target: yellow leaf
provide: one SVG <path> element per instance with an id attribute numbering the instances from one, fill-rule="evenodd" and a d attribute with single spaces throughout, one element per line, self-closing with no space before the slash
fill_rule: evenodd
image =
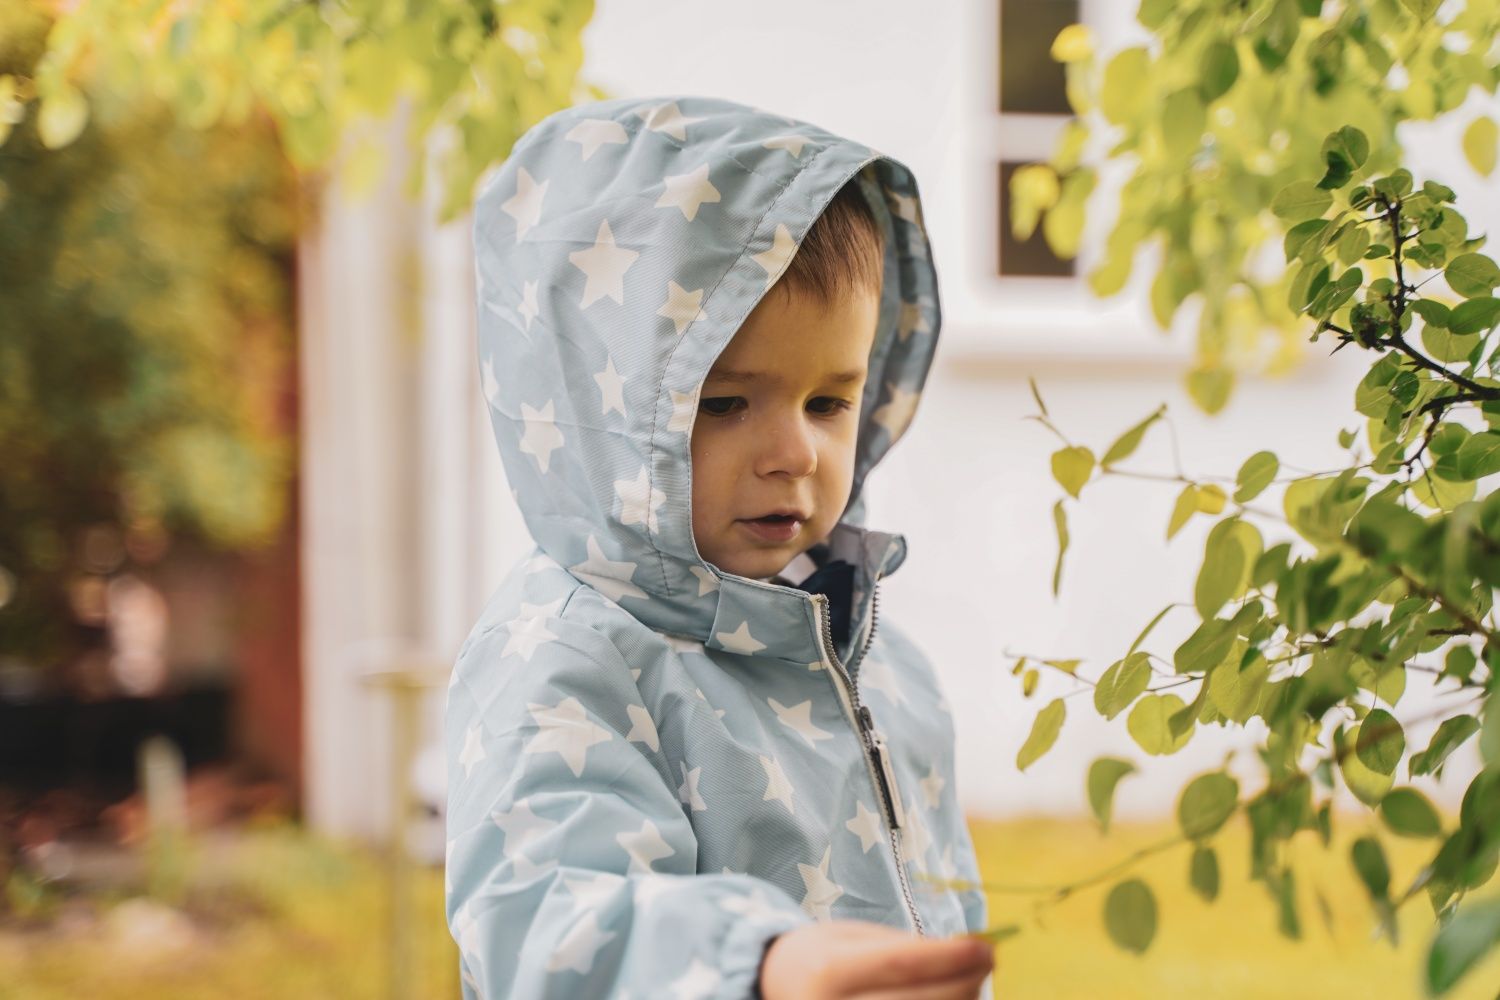
<path id="1" fill-rule="evenodd" d="M 1087 27 L 1081 24 L 1073 24 L 1065 27 L 1058 33 L 1051 47 L 1051 58 L 1061 63 L 1076 62 L 1090 58 L 1094 50 L 1093 38 Z"/>
<path id="2" fill-rule="evenodd" d="M 1085 446 L 1072 446 L 1060 449 L 1052 455 L 1051 464 L 1055 479 L 1072 496 L 1076 499 L 1092 473 L 1095 463 L 1093 453 Z"/>
<path id="3" fill-rule="evenodd" d="M 1196 487 L 1196 506 L 1199 511 L 1212 515 L 1220 513 L 1223 509 L 1226 501 L 1225 491 L 1220 487 L 1214 484 L 1208 484 Z"/>
<path id="4" fill-rule="evenodd" d="M 1468 161 L 1475 171 L 1486 177 L 1492 173 L 1497 163 L 1497 141 L 1500 141 L 1500 130 L 1492 119 L 1487 116 L 1481 115 L 1473 120 L 1466 129 L 1462 138 L 1462 147 Z"/>
<path id="5" fill-rule="evenodd" d="M 56 149 L 66 146 L 76 139 L 87 123 L 89 110 L 85 97 L 77 88 L 65 83 L 56 90 L 43 95 L 37 121 L 38 134 L 44 146 L 50 149 Z"/>

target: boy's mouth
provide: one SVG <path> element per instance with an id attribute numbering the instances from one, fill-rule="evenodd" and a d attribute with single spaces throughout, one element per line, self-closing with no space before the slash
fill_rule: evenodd
<path id="1" fill-rule="evenodd" d="M 803 521 L 800 513 L 779 512 L 754 518 L 742 519 L 738 522 L 745 525 L 749 532 L 762 539 L 772 541 L 788 541 L 800 530 Z"/>

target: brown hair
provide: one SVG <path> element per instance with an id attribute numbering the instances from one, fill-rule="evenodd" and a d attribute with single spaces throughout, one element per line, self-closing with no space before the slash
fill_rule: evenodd
<path id="1" fill-rule="evenodd" d="M 885 237 L 881 227 L 855 176 L 840 189 L 810 228 L 787 268 L 774 287 L 789 295 L 793 290 L 809 295 L 825 306 L 860 291 L 868 291 L 879 297 L 883 279 Z"/>

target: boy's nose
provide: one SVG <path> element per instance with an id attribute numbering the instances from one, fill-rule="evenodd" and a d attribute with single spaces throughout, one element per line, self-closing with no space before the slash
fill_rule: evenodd
<path id="1" fill-rule="evenodd" d="M 763 476 L 781 474 L 794 478 L 801 478 L 811 475 L 817 468 L 817 444 L 814 430 L 804 419 L 794 418 L 776 422 L 772 428 L 768 429 L 762 442 L 757 462 L 757 473 Z"/>

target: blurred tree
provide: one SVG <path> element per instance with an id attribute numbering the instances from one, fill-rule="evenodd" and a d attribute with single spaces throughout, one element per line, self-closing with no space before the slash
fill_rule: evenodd
<path id="1" fill-rule="evenodd" d="M 462 0 L 446 3 L 394 0 L 232 0 L 199 4 L 121 0 L 73 0 L 63 4 L 33 78 L 42 139 L 58 148 L 72 141 L 102 95 L 84 96 L 75 79 L 86 69 L 107 82 L 119 101 L 147 92 L 167 100 L 186 123 L 201 127 L 220 121 L 239 123 L 256 108 L 265 108 L 276 123 L 289 157 L 300 170 L 322 166 L 339 155 L 338 167 L 355 191 L 372 187 L 385 159 L 380 137 L 357 126 L 388 117 L 399 97 L 410 106 L 407 148 L 426 149 L 430 132 L 445 143 L 438 161 L 445 186 L 439 217 L 446 222 L 468 208 L 476 180 L 534 123 L 579 99 L 605 97 L 604 92 L 577 79 L 583 58 L 581 33 L 593 14 L 593 0 Z M 421 191 L 428 159 L 415 156 L 405 183 L 409 195 Z M 350 133 L 359 136 L 346 152 L 341 144 Z"/>
<path id="2" fill-rule="evenodd" d="M 36 2 L 0 3 L 0 180 L 0 555 L 0 653 L 41 668 L 68 657 L 98 624 L 105 578 L 125 565 L 154 562 L 170 536 L 191 537 L 225 549 L 253 548 L 272 539 L 282 523 L 294 452 L 283 388 L 289 383 L 292 252 L 298 211 L 295 178 L 264 115 L 206 132 L 182 127 L 160 102 L 142 101 L 90 122 L 65 149 L 45 149 L 34 104 L 4 99 L 42 58 L 51 18 Z"/>

